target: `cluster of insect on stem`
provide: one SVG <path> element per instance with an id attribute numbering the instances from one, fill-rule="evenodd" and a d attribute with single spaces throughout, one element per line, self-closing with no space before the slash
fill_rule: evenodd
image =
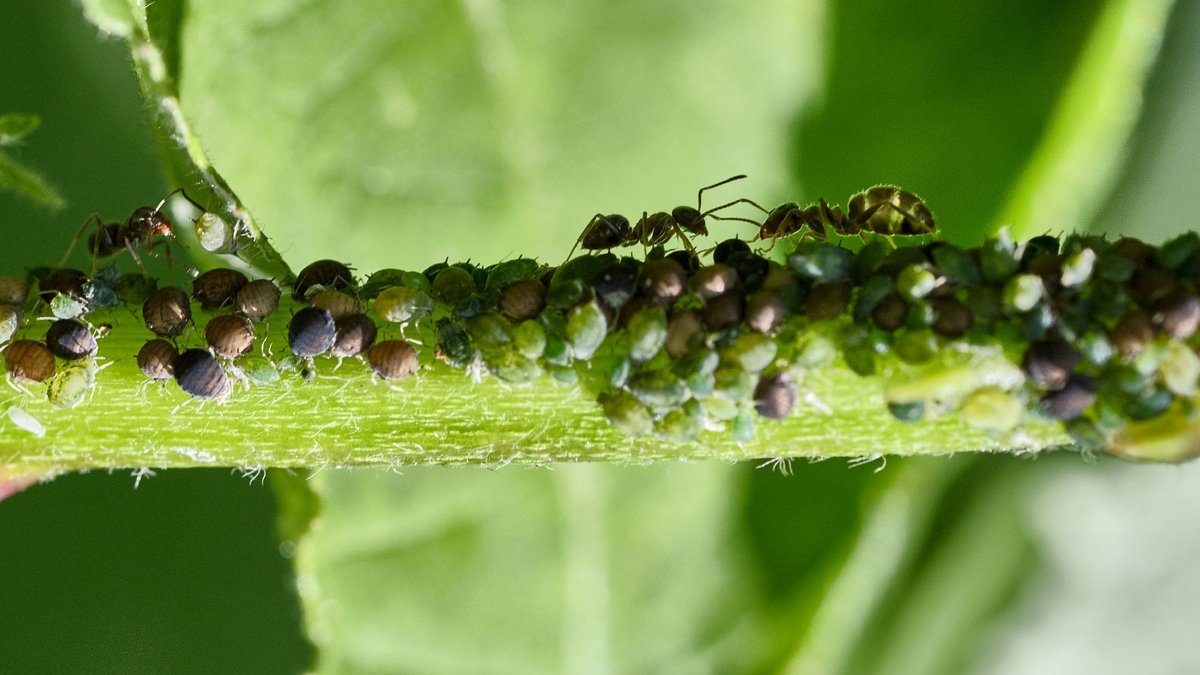
<path id="1" fill-rule="evenodd" d="M 40 270 L 29 279 L 0 279 L 0 336 L 10 381 L 23 387 L 48 381 L 47 396 L 59 407 L 79 406 L 96 383 L 101 359 L 135 358 L 147 381 L 172 381 L 188 397 L 224 401 L 237 396 L 235 384 L 268 388 L 287 378 L 319 378 L 321 361 L 355 362 L 379 384 L 394 385 L 424 370 L 450 366 L 475 379 L 491 375 L 516 387 L 545 379 L 592 395 L 611 426 L 626 434 L 688 443 L 714 432 L 749 441 L 758 425 L 826 411 L 804 386 L 808 373 L 839 365 L 881 384 L 883 401 L 894 418 L 908 422 L 951 413 L 1001 439 L 1015 439 L 1030 422 L 1055 422 L 1085 447 L 1145 458 L 1139 435 L 1146 424 L 1191 423 L 1200 371 L 1196 334 L 1200 319 L 1200 236 L 1187 234 L 1159 248 L 1136 240 L 1078 236 L 1014 242 L 1004 232 L 973 249 L 940 242 L 932 212 L 919 197 L 895 186 L 877 186 L 851 196 L 845 209 L 821 199 L 803 208 L 793 201 L 768 209 L 744 197 L 704 209 L 704 193 L 743 178 L 736 176 L 699 189 L 696 204 L 643 215 L 634 225 L 618 214 L 592 216 L 574 243 L 586 252 L 553 267 L 524 257 L 489 265 L 441 262 L 422 270 L 383 269 L 362 277 L 338 260 L 316 261 L 291 280 L 253 279 L 234 269 L 212 269 L 184 284 L 160 286 L 144 272 L 120 275 L 113 266 L 88 274 L 67 268 Z M 89 220 L 92 261 L 123 251 L 150 251 L 174 232 L 158 204 L 114 225 Z M 137 354 L 103 354 L 105 326 L 88 317 L 118 303 L 139 305 L 148 339 Z M 700 252 L 690 238 L 707 233 L 708 218 L 749 222 L 754 228 L 748 242 L 736 237 Z M 286 350 L 265 350 L 265 326 L 287 306 Z M 760 220 L 725 215 L 735 204 L 761 211 Z M 1181 459 L 1197 452 L 1188 444 L 1160 454 L 1157 459 Z M 21 321 L 26 314 L 53 318 L 40 340 L 34 322 Z M 617 256 L 611 250 L 641 243 L 641 256 Z"/>

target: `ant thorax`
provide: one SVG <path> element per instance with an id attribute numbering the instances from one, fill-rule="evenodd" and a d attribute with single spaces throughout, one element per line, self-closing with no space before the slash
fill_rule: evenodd
<path id="1" fill-rule="evenodd" d="M 173 233 L 171 222 L 158 208 L 142 207 L 134 211 L 128 222 L 126 238 L 129 242 L 134 244 L 144 241 L 157 234 L 169 235 Z"/>

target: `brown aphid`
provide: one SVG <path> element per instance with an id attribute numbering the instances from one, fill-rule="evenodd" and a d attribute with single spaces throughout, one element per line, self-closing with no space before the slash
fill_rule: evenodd
<path id="1" fill-rule="evenodd" d="M 1045 413 L 1052 418 L 1067 421 L 1077 418 L 1096 400 L 1096 382 L 1092 377 L 1079 374 L 1073 374 L 1061 389 L 1049 393 L 1042 397 L 1041 406 Z"/>
<path id="2" fill-rule="evenodd" d="M 893 292 L 883 298 L 873 309 L 871 315 L 873 323 L 881 330 L 894 331 L 904 324 L 909 308 L 908 303 L 897 293 Z"/>
<path id="3" fill-rule="evenodd" d="M 528 279 L 514 282 L 505 286 L 500 293 L 499 302 L 499 309 L 502 315 L 515 324 L 538 316 L 541 312 L 545 305 L 546 288 L 539 280 Z"/>
<path id="4" fill-rule="evenodd" d="M 852 287 L 850 281 L 839 281 L 841 282 L 819 283 L 814 286 L 805 302 L 805 314 L 810 320 L 821 321 L 833 319 L 845 312 L 849 304 Z"/>
<path id="5" fill-rule="evenodd" d="M 237 292 L 234 301 L 234 312 L 253 321 L 261 321 L 269 317 L 277 309 L 281 293 L 279 287 L 271 279 L 258 279 L 248 283 Z"/>
<path id="6" fill-rule="evenodd" d="M 193 283 L 193 297 L 200 302 L 202 308 L 208 310 L 216 309 L 226 305 L 232 305 L 238 292 L 249 283 L 247 276 L 239 271 L 226 268 L 217 268 L 203 273 L 196 278 Z"/>
<path id="7" fill-rule="evenodd" d="M 668 329 L 665 347 L 669 355 L 676 360 L 681 359 L 689 353 L 695 340 L 703 331 L 703 324 L 700 314 L 693 310 L 674 313 L 668 321 Z"/>
<path id="8" fill-rule="evenodd" d="M 934 315 L 932 329 L 935 334 L 949 338 L 961 338 L 970 330 L 973 324 L 973 315 L 971 311 L 965 304 L 953 297 L 945 297 L 932 300 L 932 304 Z"/>
<path id="9" fill-rule="evenodd" d="M 0 305 L 4 305 L 16 307 L 23 305 L 28 295 L 29 287 L 27 282 L 19 277 L 0 275 Z"/>
<path id="10" fill-rule="evenodd" d="M 329 312 L 320 308 L 306 307 L 295 314 L 289 324 L 288 335 L 288 343 L 294 354 L 304 358 L 311 358 L 328 352 L 333 345 L 336 335 L 335 323 Z"/>
<path id="11" fill-rule="evenodd" d="M 61 268 L 55 270 L 40 281 L 39 288 L 39 297 L 43 302 L 50 303 L 57 294 L 62 294 L 80 301 L 85 301 L 85 290 L 84 286 L 88 279 L 87 275 L 81 271 L 69 268 Z"/>
<path id="12" fill-rule="evenodd" d="M 334 356 L 340 358 L 348 358 L 358 356 L 371 347 L 377 336 L 377 326 L 371 318 L 361 313 L 347 316 L 335 321 L 335 340 L 329 352 Z"/>
<path id="13" fill-rule="evenodd" d="M 710 299 L 734 289 L 738 284 L 738 275 L 734 268 L 718 263 L 700 269 L 689 279 L 689 286 L 695 293 L 706 299 Z"/>
<path id="14" fill-rule="evenodd" d="M 55 363 L 54 356 L 47 347 L 38 342 L 30 340 L 15 340 L 4 350 L 5 364 L 8 372 L 16 382 L 30 384 L 42 382 L 52 377 L 55 371 Z"/>
<path id="15" fill-rule="evenodd" d="M 1200 326 L 1200 299 L 1180 287 L 1178 287 L 1155 303 L 1153 316 L 1155 323 L 1159 325 L 1166 334 L 1175 339 L 1187 339 L 1194 335 Z"/>
<path id="16" fill-rule="evenodd" d="M 367 359 L 376 375 L 385 380 L 389 381 L 403 379 L 415 373 L 419 365 L 417 353 L 413 347 L 403 340 L 386 340 L 371 347 L 367 353 Z"/>
<path id="17" fill-rule="evenodd" d="M 1131 281 L 1131 297 L 1144 307 L 1148 307 L 1173 291 L 1177 283 L 1175 271 L 1169 269 L 1153 266 L 1138 269 L 1134 274 Z"/>
<path id="18" fill-rule="evenodd" d="M 156 334 L 162 337 L 172 337 L 180 335 L 184 330 L 191 319 L 190 301 L 186 293 L 178 287 L 169 286 L 154 292 L 143 304 L 143 317 L 148 328 Z"/>
<path id="19" fill-rule="evenodd" d="M 704 310 L 704 323 L 710 330 L 719 331 L 734 327 L 742 321 L 743 315 L 743 297 L 738 291 L 731 291 L 711 299 L 707 301 Z"/>
<path id="20" fill-rule="evenodd" d="M 137 357 L 137 362 L 140 369 L 147 378 L 158 381 L 170 379 L 174 376 L 174 366 L 178 353 L 175 347 L 168 341 L 161 339 L 153 339 L 145 343 L 139 351 Z"/>
<path id="21" fill-rule="evenodd" d="M 674 260 L 666 258 L 646 262 L 640 268 L 637 284 L 640 291 L 643 295 L 663 304 L 669 304 L 673 302 L 683 294 L 685 286 L 685 274 L 682 267 Z"/>
<path id="22" fill-rule="evenodd" d="M 315 286 L 320 286 L 326 289 L 343 290 L 353 285 L 353 277 L 349 268 L 342 263 L 334 260 L 325 259 L 314 262 L 303 269 L 297 276 L 293 289 L 293 298 L 297 300 L 304 300 L 309 290 Z"/>
<path id="23" fill-rule="evenodd" d="M 780 372 L 760 380 L 754 391 L 754 403 L 756 411 L 762 416 L 771 419 L 784 419 L 793 408 L 797 397 L 796 388 L 786 373 Z"/>
<path id="24" fill-rule="evenodd" d="M 315 294 L 311 299 L 311 305 L 329 312 L 335 321 L 341 318 L 362 312 L 362 310 L 358 302 L 348 294 L 337 290 L 328 289 Z"/>
<path id="25" fill-rule="evenodd" d="M 196 398 L 224 398 L 231 389 L 226 375 L 216 358 L 209 351 L 201 349 L 187 349 L 174 360 L 174 378 L 183 391 Z"/>
<path id="26" fill-rule="evenodd" d="M 1073 370 L 1081 359 L 1081 355 L 1066 340 L 1053 339 L 1034 342 L 1027 349 L 1022 359 L 1022 368 L 1032 381 L 1041 386 L 1056 390 L 1065 386 Z"/>
<path id="27" fill-rule="evenodd" d="M 55 355 L 66 360 L 77 360 L 96 354 L 98 347 L 95 337 L 86 325 L 74 319 L 62 319 L 52 323 L 46 334 L 45 342 L 50 351 Z"/>
<path id="28" fill-rule="evenodd" d="M 745 313 L 745 319 L 749 327 L 754 331 L 768 335 L 774 335 L 779 329 L 786 314 L 786 308 L 783 301 L 776 293 L 765 289 L 756 292 L 749 296 L 746 302 Z"/>
<path id="29" fill-rule="evenodd" d="M 1153 326 L 1152 319 L 1149 313 L 1140 309 L 1133 309 L 1121 318 L 1111 331 L 1109 336 L 1111 341 L 1121 356 L 1127 359 L 1132 359 L 1141 353 L 1153 338 Z"/>
<path id="30" fill-rule="evenodd" d="M 208 322 L 205 332 L 206 340 L 214 352 L 218 355 L 229 359 L 233 359 L 249 352 L 253 346 L 254 335 L 251 322 L 244 317 L 236 315 L 221 315 L 214 318 Z"/>

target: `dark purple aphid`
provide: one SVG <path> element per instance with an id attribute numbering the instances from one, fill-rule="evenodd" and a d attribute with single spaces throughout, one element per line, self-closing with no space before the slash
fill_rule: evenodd
<path id="1" fill-rule="evenodd" d="M 53 354 L 66 360 L 76 360 L 97 354 L 97 341 L 87 326 L 81 322 L 71 319 L 64 319 L 53 322 L 48 330 L 45 340 L 47 346 Z"/>
<path id="2" fill-rule="evenodd" d="M 797 396 L 796 388 L 788 376 L 781 372 L 760 380 L 754 391 L 754 403 L 756 411 L 762 416 L 771 419 L 783 419 L 788 415 L 794 406 Z"/>
<path id="3" fill-rule="evenodd" d="M 288 342 L 293 353 L 300 357 L 311 358 L 328 352 L 334 344 L 336 333 L 336 328 L 334 320 L 328 311 L 312 307 L 307 307 L 296 313 L 289 324 L 288 335 Z"/>
<path id="4" fill-rule="evenodd" d="M 231 389 L 226 375 L 214 355 L 204 349 L 188 349 L 176 358 L 174 364 L 174 377 L 183 391 L 196 398 L 220 398 L 226 396 Z"/>
<path id="5" fill-rule="evenodd" d="M 334 260 L 325 259 L 314 262 L 303 269 L 297 276 L 293 289 L 293 298 L 297 300 L 304 300 L 309 290 L 315 286 L 320 286 L 326 289 L 342 290 L 351 286 L 354 280 L 350 269 L 342 263 Z"/>

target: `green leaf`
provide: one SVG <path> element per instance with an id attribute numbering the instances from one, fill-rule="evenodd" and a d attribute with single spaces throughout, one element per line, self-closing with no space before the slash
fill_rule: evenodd
<path id="1" fill-rule="evenodd" d="M 0 116 L 0 145 L 7 145 L 17 142 L 40 126 L 40 119 L 37 115 L 21 114 L 6 114 Z"/>
<path id="2" fill-rule="evenodd" d="M 62 208 L 65 204 L 64 199 L 37 173 L 24 167 L 5 153 L 0 151 L 0 187 L 6 188 L 27 197 L 37 203 L 53 209 Z"/>
<path id="3" fill-rule="evenodd" d="M 81 4 L 84 13 L 88 20 L 106 33 L 119 37 L 129 37 L 134 31 L 134 15 L 131 9 L 130 0 L 82 0 Z"/>

